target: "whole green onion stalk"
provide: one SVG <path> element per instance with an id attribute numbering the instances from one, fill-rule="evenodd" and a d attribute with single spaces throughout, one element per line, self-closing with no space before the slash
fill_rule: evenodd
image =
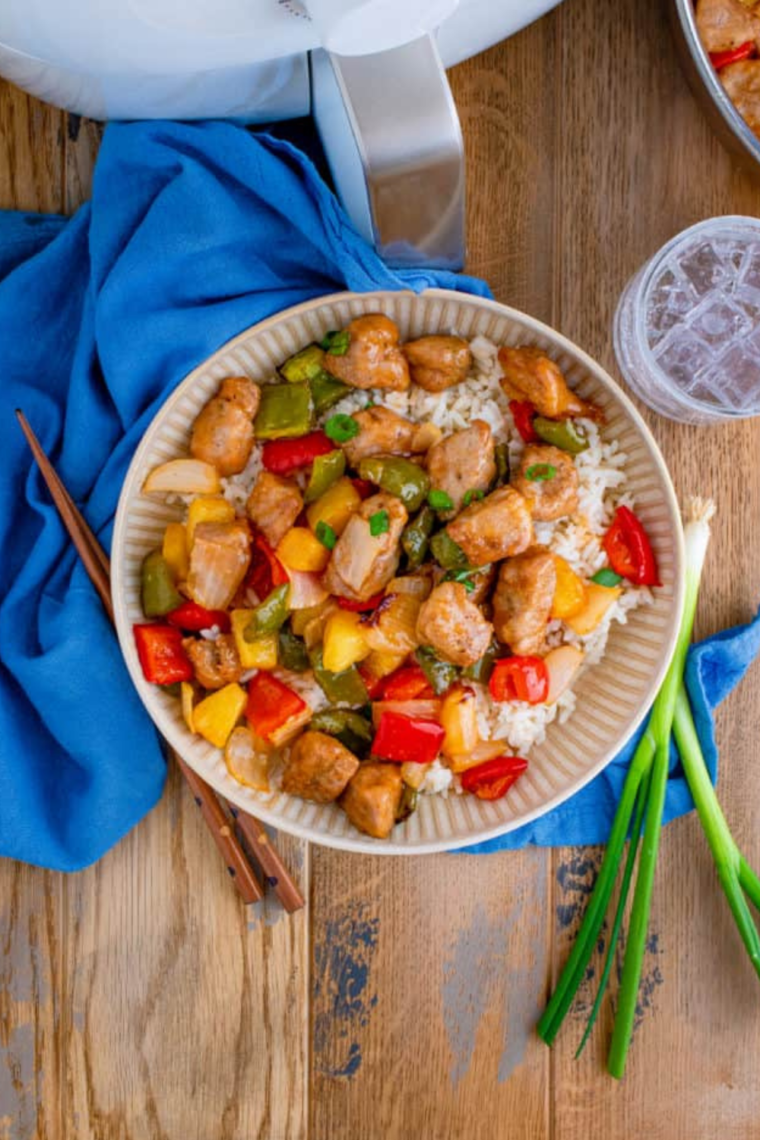
<path id="1" fill-rule="evenodd" d="M 692 630 L 700 580 L 709 537 L 709 521 L 715 511 L 712 502 L 694 498 L 687 504 L 685 533 L 686 563 L 686 597 L 675 652 L 652 709 L 648 724 L 632 758 L 600 870 L 578 935 L 557 986 L 538 1024 L 539 1035 L 551 1045 L 582 981 L 601 932 L 629 832 L 631 842 L 599 990 L 580 1049 L 584 1044 L 597 1016 L 610 971 L 632 877 L 643 821 L 644 829 L 617 1010 L 608 1064 L 611 1075 L 622 1077 L 633 1026 L 644 951 L 667 780 L 670 739 Z"/>

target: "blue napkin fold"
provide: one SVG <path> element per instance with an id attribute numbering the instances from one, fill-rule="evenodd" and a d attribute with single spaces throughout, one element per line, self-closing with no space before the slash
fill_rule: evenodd
<path id="1" fill-rule="evenodd" d="M 107 547 L 118 494 L 131 456 L 151 419 L 169 392 L 197 363 L 242 329 L 286 307 L 331 291 L 449 287 L 489 296 L 485 283 L 448 273 L 388 269 L 354 229 L 307 157 L 286 142 L 224 123 L 111 125 L 106 130 L 95 173 L 92 201 L 70 219 L 15 213 L 0 213 L 0 550 L 0 854 L 55 869 L 76 870 L 98 859 L 154 805 L 163 790 L 165 767 L 155 734 L 126 673 L 114 634 L 72 549 L 11 412 L 21 406 L 96 534 Z M 483 849 L 527 843 L 584 843 L 604 839 L 624 771 L 625 755 L 572 801 L 547 818 Z M 698 663 L 698 726 L 714 766 L 710 708 L 721 696 L 727 667 L 736 681 L 758 649 L 755 625 L 708 642 L 690 660 Z M 669 818 L 690 808 L 688 794 L 675 768 L 666 804 Z"/>

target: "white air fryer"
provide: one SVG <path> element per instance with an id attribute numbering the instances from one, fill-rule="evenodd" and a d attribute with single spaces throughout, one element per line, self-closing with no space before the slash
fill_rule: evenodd
<path id="1" fill-rule="evenodd" d="M 464 175 L 461 130 L 444 70 L 529 24 L 559 0 L 303 0 L 126 0 L 0 0 L 0 74 L 40 99 L 94 119 L 233 118 L 246 123 L 263 123 L 313 114 L 339 196 L 357 226 L 389 263 L 461 268 L 464 260 Z"/>

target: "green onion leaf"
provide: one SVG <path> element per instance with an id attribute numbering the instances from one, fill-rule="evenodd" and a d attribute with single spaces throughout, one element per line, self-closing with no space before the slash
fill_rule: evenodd
<path id="1" fill-rule="evenodd" d="M 470 489 L 465 494 L 463 500 L 463 506 L 465 507 L 469 506 L 471 502 L 482 500 L 485 494 L 484 490 Z"/>
<path id="2" fill-rule="evenodd" d="M 622 580 L 621 576 L 608 567 L 605 567 L 592 576 L 591 581 L 596 584 L 610 588 L 617 586 Z"/>
<path id="3" fill-rule="evenodd" d="M 333 528 L 323 520 L 319 520 L 315 529 L 315 535 L 318 540 L 326 549 L 331 550 L 335 547 L 337 540 L 337 535 Z"/>
<path id="4" fill-rule="evenodd" d="M 360 427 L 356 420 L 350 415 L 340 414 L 336 414 L 328 418 L 324 426 L 324 430 L 327 436 L 334 441 L 340 443 L 347 442 L 359 434 Z"/>
<path id="5" fill-rule="evenodd" d="M 350 342 L 350 334 L 348 330 L 342 330 L 340 331 L 331 331 L 327 333 L 320 343 L 321 348 L 332 355 L 339 356 L 347 354 Z"/>
<path id="6" fill-rule="evenodd" d="M 431 508 L 437 511 L 446 511 L 454 509 L 454 503 L 450 496 L 445 491 L 433 489 L 428 493 L 428 502 Z"/>
<path id="7" fill-rule="evenodd" d="M 527 468 L 525 473 L 526 477 L 529 481 L 548 481 L 554 478 L 557 473 L 557 468 L 550 464 L 534 464 Z"/>
<path id="8" fill-rule="evenodd" d="M 371 515 L 369 519 L 370 534 L 373 536 L 378 536 L 389 531 L 390 527 L 389 520 L 389 515 L 387 510 L 380 510 Z"/>

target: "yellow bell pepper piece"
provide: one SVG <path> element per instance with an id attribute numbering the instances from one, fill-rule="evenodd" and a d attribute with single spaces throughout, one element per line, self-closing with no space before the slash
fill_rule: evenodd
<path id="1" fill-rule="evenodd" d="M 194 713 L 194 692 L 193 685 L 189 682 L 183 681 L 181 684 L 181 705 L 183 717 L 188 728 L 191 732 L 195 732 Z"/>
<path id="2" fill-rule="evenodd" d="M 193 719 L 196 731 L 213 745 L 219 748 L 223 748 L 237 722 L 244 711 L 247 701 L 247 693 L 238 683 L 230 683 L 218 691 L 212 693 L 196 706 L 193 713 Z"/>
<path id="3" fill-rule="evenodd" d="M 315 536 L 310 530 L 304 527 L 293 527 L 286 534 L 278 546 L 276 552 L 278 559 L 288 568 L 295 571 L 320 572 L 325 569 L 330 557 L 330 552 Z"/>
<path id="4" fill-rule="evenodd" d="M 393 652 L 385 650 L 373 650 L 365 660 L 365 667 L 370 676 L 376 679 L 381 679 L 393 672 L 402 665 L 408 656 L 408 652 Z"/>
<path id="5" fill-rule="evenodd" d="M 162 554 L 173 574 L 176 581 L 184 581 L 188 575 L 189 565 L 187 534 L 184 524 L 178 523 L 169 523 L 166 528 L 163 539 Z"/>
<path id="6" fill-rule="evenodd" d="M 361 498 L 356 489 L 349 478 L 343 476 L 318 499 L 308 507 L 306 512 L 309 525 L 314 531 L 320 521 L 330 526 L 337 535 L 341 534 L 353 513 L 357 510 L 361 503 Z"/>
<path id="7" fill-rule="evenodd" d="M 225 523 L 235 521 L 235 510 L 231 503 L 220 496 L 200 496 L 191 502 L 188 509 L 187 530 L 188 548 L 192 548 L 194 532 L 197 525 L 204 522 Z"/>
<path id="8" fill-rule="evenodd" d="M 323 643 L 323 666 L 328 672 L 339 673 L 367 657 L 370 651 L 358 614 L 339 609 L 329 617 L 324 628 Z"/>
<path id="9" fill-rule="evenodd" d="M 252 642 L 246 642 L 244 635 L 244 631 L 250 621 L 253 614 L 253 609 L 234 609 L 230 615 L 233 635 L 241 664 L 245 670 L 254 668 L 258 669 L 271 670 L 277 667 L 278 659 L 278 639 L 276 634 L 263 635 Z"/>
<path id="10" fill-rule="evenodd" d="M 618 587 L 605 587 L 593 582 L 586 583 L 587 599 L 584 607 L 577 615 L 565 620 L 568 627 L 578 634 L 583 635 L 591 633 L 601 622 L 610 608 L 622 593 L 622 589 Z"/>
<path id="11" fill-rule="evenodd" d="M 562 557 L 555 555 L 554 559 L 556 572 L 556 586 L 550 615 L 554 619 L 566 620 L 580 613 L 585 607 L 587 600 L 587 592 L 585 583 L 580 577 Z"/>

